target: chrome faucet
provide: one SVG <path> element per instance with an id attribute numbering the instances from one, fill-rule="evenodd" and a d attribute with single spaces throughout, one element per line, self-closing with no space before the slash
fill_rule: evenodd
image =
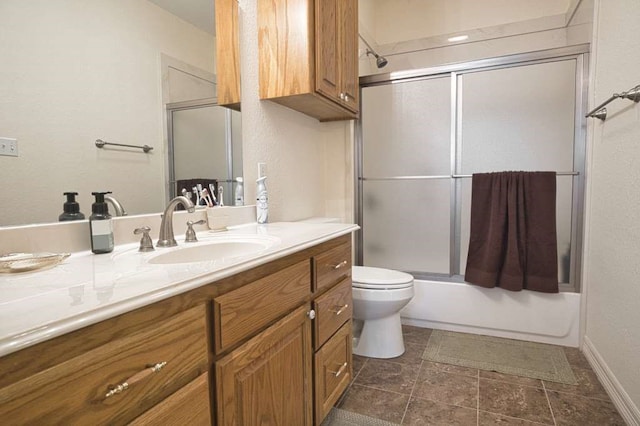
<path id="1" fill-rule="evenodd" d="M 159 239 L 156 247 L 172 247 L 177 245 L 174 235 L 173 226 L 173 213 L 175 208 L 178 204 L 182 204 L 186 208 L 189 213 L 193 213 L 195 210 L 195 204 L 184 196 L 177 196 L 170 201 L 165 210 L 162 216 L 162 221 L 160 226 Z"/>
<path id="2" fill-rule="evenodd" d="M 109 202 L 113 207 L 115 212 L 115 216 L 126 216 L 127 214 L 126 210 L 125 210 L 120 202 L 115 198 L 111 196 L 105 194 L 104 198 L 105 202 Z"/>

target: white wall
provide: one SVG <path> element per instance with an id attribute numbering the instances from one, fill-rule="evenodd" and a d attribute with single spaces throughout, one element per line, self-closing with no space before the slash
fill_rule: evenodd
<path id="1" fill-rule="evenodd" d="M 626 100 L 617 100 L 607 107 L 609 114 L 605 122 L 590 119 L 592 137 L 588 181 L 588 197 L 584 267 L 584 281 L 586 293 L 586 341 L 599 355 L 635 406 L 636 415 L 640 414 L 640 269 L 640 162 L 640 105 Z M 640 20 L 640 3 L 636 0 L 600 0 L 596 5 L 596 22 L 590 106 L 595 106 L 615 93 L 624 91 L 640 83 L 640 39 L 637 32 L 637 24 Z M 635 420 L 640 423 L 640 416 Z"/>
<path id="2" fill-rule="evenodd" d="M 255 199 L 255 181 L 257 177 L 257 162 L 267 163 L 267 185 L 269 197 L 269 218 L 270 222 L 302 219 L 308 217 L 340 214 L 343 219 L 352 216 L 347 206 L 349 197 L 347 190 L 353 185 L 347 169 L 351 167 L 348 159 L 350 138 L 348 131 L 351 122 L 335 122 L 321 123 L 312 118 L 272 102 L 259 100 L 257 12 L 256 2 L 252 0 L 240 0 L 240 26 L 242 105 L 243 162 L 245 181 L 245 199 L 248 204 Z"/>
<path id="3" fill-rule="evenodd" d="M 488 27 L 560 14 L 564 15 L 569 4 L 569 0 L 436 0 L 425 1 L 405 0 L 375 0 L 375 30 L 374 35 L 377 42 L 382 45 L 444 34 L 461 32 L 479 28 Z"/>
<path id="4" fill-rule="evenodd" d="M 1 0 L 0 5 L 0 136 L 18 138 L 20 157 L 0 157 L 0 176 L 4 185 L 0 194 L 0 225 L 55 221 L 62 211 L 63 191 L 79 191 L 82 212 L 90 215 L 91 191 L 111 190 L 131 214 L 163 210 L 165 155 L 163 141 L 163 112 L 161 92 L 161 52 L 209 72 L 214 72 L 214 38 L 145 0 L 84 1 L 80 0 Z M 98 150 L 92 143 L 98 138 L 114 142 L 154 146 L 152 153 Z"/>
<path id="5" fill-rule="evenodd" d="M 423 2 L 379 0 L 373 13 L 377 17 L 373 33 L 376 37 L 369 37 L 368 41 L 375 44 L 375 50 L 389 60 L 388 65 L 379 71 L 375 66 L 375 58 L 360 57 L 360 75 L 366 75 L 430 67 L 450 63 L 460 62 L 587 43 L 591 42 L 591 10 L 593 0 L 581 0 L 577 11 L 572 13 L 574 5 L 568 10 L 568 1 L 537 2 L 529 0 L 522 0 L 505 2 L 498 0 L 475 1 L 469 0 Z M 450 35 L 464 33 L 470 37 L 465 41 L 452 43 L 447 40 Z"/>

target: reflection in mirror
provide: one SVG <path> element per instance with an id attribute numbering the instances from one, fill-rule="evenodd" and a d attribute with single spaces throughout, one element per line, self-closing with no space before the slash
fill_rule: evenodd
<path id="1" fill-rule="evenodd" d="M 214 99 L 202 99 L 204 100 L 183 102 L 167 105 L 169 128 L 169 154 L 170 198 L 182 194 L 183 189 L 193 194 L 192 185 L 200 182 L 206 189 L 208 183 L 213 180 L 223 188 L 224 205 L 233 206 L 233 198 L 235 177 L 242 176 L 242 158 L 240 113 L 217 105 Z"/>
<path id="2" fill-rule="evenodd" d="M 67 0 L 1 0 L 0 5 L 0 26 L 2 30 L 0 82 L 0 137 L 17 139 L 18 157 L 0 156 L 0 175 L 4 185 L 0 195 L 0 226 L 57 221 L 64 203 L 63 192 L 77 192 L 81 212 L 91 214 L 92 191 L 110 191 L 131 215 L 162 211 L 171 190 L 166 105 L 175 102 L 215 97 L 215 67 L 213 22 L 207 30 L 188 22 L 188 12 L 177 16 L 162 7 L 187 8 L 200 1 L 181 2 L 154 0 L 71 1 Z M 96 139 L 131 145 L 148 145 L 154 148 L 151 152 L 121 147 L 108 146 L 99 150 L 94 144 Z M 202 0 L 206 11 L 195 16 L 213 16 L 213 0 Z M 229 169 L 219 172 L 212 170 L 208 175 L 229 177 Z M 183 90 L 185 79 L 190 90 Z"/>

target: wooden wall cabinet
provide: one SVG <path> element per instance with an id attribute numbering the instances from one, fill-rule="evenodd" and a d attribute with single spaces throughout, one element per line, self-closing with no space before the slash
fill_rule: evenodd
<path id="1" fill-rule="evenodd" d="M 190 291 L 38 344 L 0 358 L 0 417 L 6 424 L 137 424 L 250 425 L 269 424 L 292 425 L 319 425 L 352 379 L 351 354 L 351 235 L 345 235 Z M 167 362 L 155 372 L 149 372 L 149 367 Z M 129 383 L 125 390 L 115 391 L 124 381 Z"/>
<path id="2" fill-rule="evenodd" d="M 357 0 L 258 0 L 260 99 L 268 99 L 323 121 L 355 119 L 359 114 L 358 65 L 358 15 Z"/>
<path id="3" fill-rule="evenodd" d="M 216 31 L 216 73 L 217 101 L 219 105 L 228 107 L 235 110 L 240 111 L 241 94 L 240 77 L 240 60 L 239 37 L 238 4 L 237 0 L 216 0 L 215 5 Z"/>

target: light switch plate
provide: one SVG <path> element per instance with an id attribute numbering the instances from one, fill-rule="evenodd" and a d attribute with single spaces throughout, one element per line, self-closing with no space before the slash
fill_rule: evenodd
<path id="1" fill-rule="evenodd" d="M 11 156 L 18 157 L 18 150 L 17 139 L 11 138 L 6 138 L 0 137 L 0 155 L 7 156 Z"/>

